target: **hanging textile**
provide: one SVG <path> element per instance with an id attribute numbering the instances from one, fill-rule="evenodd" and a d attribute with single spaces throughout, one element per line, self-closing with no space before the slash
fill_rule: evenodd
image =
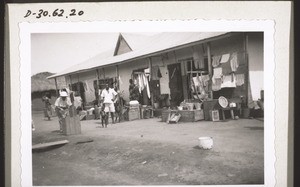
<path id="1" fill-rule="evenodd" d="M 221 90 L 222 79 L 220 78 L 216 78 L 218 79 L 215 79 L 212 85 L 212 91 L 217 91 Z"/>
<path id="2" fill-rule="evenodd" d="M 232 73 L 231 67 L 230 63 L 223 63 L 221 64 L 222 70 L 222 75 L 228 75 Z"/>
<path id="3" fill-rule="evenodd" d="M 228 54 L 224 54 L 222 55 L 220 63 L 225 63 L 229 61 L 230 56 L 229 52 Z"/>
<path id="4" fill-rule="evenodd" d="M 238 69 L 239 63 L 238 62 L 237 53 L 236 52 L 232 54 L 230 61 L 231 70 L 234 72 Z"/>
<path id="5" fill-rule="evenodd" d="M 244 84 L 244 80 L 245 78 L 244 74 L 237 74 L 236 77 L 236 85 L 238 86 L 242 86 Z"/>
<path id="6" fill-rule="evenodd" d="M 215 78 L 221 78 L 222 76 L 222 67 L 217 67 L 219 68 L 214 68 L 213 71 L 213 78 L 217 79 Z"/>
<path id="7" fill-rule="evenodd" d="M 87 91 L 88 90 L 87 85 L 86 81 L 85 83 L 84 81 L 83 86 L 85 91 Z"/>
<path id="8" fill-rule="evenodd" d="M 148 79 L 147 77 L 150 77 L 145 75 L 146 74 L 142 74 L 143 82 L 144 86 L 144 90 L 145 88 L 147 91 L 147 95 L 150 100 L 150 89 Z"/>
<path id="9" fill-rule="evenodd" d="M 144 73 L 147 74 L 151 73 L 150 72 L 150 68 L 146 68 L 145 70 L 144 68 Z"/>
<path id="10" fill-rule="evenodd" d="M 93 92 L 95 91 L 91 88 L 93 87 L 90 87 L 87 80 L 85 81 L 86 87 L 86 91 Z"/>
<path id="11" fill-rule="evenodd" d="M 157 76 L 159 78 L 163 77 L 162 76 L 159 66 L 156 67 L 158 67 Z"/>
<path id="12" fill-rule="evenodd" d="M 201 60 L 197 59 L 194 59 L 194 65 L 196 69 L 199 69 L 199 61 Z"/>
<path id="13" fill-rule="evenodd" d="M 146 86 L 148 98 L 150 99 L 151 95 L 150 96 L 150 91 L 149 82 L 147 80 Z"/>
<path id="14" fill-rule="evenodd" d="M 144 88 L 143 77 L 142 79 L 142 74 L 138 74 L 138 80 L 139 90 L 140 94 Z"/>
<path id="15" fill-rule="evenodd" d="M 221 83 L 221 88 L 232 88 L 236 87 L 236 78 L 234 74 L 230 75 L 223 76 L 222 85 Z"/>
<path id="16" fill-rule="evenodd" d="M 203 75 L 201 76 L 202 78 L 203 84 L 205 87 L 208 86 L 209 79 L 210 81 L 209 75 Z"/>
<path id="17" fill-rule="evenodd" d="M 162 76 L 160 71 L 159 66 L 153 66 L 152 69 L 152 74 L 151 72 L 152 76 L 152 80 L 159 80 Z"/>
<path id="18" fill-rule="evenodd" d="M 221 57 L 220 55 L 218 56 L 213 56 L 212 59 L 212 66 L 215 67 L 219 66 Z"/>
<path id="19" fill-rule="evenodd" d="M 204 69 L 205 67 L 204 60 L 203 59 L 199 59 L 198 69 L 199 68 L 200 69 Z"/>

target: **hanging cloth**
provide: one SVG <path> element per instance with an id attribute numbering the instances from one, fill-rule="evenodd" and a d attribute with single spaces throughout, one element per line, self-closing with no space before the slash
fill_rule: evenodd
<path id="1" fill-rule="evenodd" d="M 219 66 L 221 57 L 220 55 L 218 56 L 213 56 L 212 59 L 212 66 L 215 67 Z"/>
<path id="2" fill-rule="evenodd" d="M 217 67 L 219 68 L 214 68 L 213 71 L 214 75 L 213 73 L 213 78 L 216 79 L 217 78 L 221 78 L 222 76 L 222 67 Z"/>
<path id="3" fill-rule="evenodd" d="M 199 65 L 198 63 L 199 68 L 198 66 L 199 69 L 204 69 L 205 67 L 204 60 L 203 59 L 199 59 Z"/>
<path id="4" fill-rule="evenodd" d="M 162 77 L 161 74 L 159 67 L 160 66 L 153 66 L 152 69 L 152 74 L 151 72 L 152 76 L 152 80 L 158 80 Z"/>
<path id="5" fill-rule="evenodd" d="M 232 88 L 236 87 L 236 78 L 234 74 L 230 75 L 223 76 L 222 85 L 221 83 L 221 88 Z"/>
<path id="6" fill-rule="evenodd" d="M 217 91 L 221 90 L 222 79 L 221 78 L 217 78 L 217 80 L 216 78 L 212 84 L 212 89 L 213 91 Z"/>
<path id="7" fill-rule="evenodd" d="M 237 71 L 239 65 L 237 57 L 237 53 L 236 52 L 232 54 L 230 61 L 231 70 L 234 72 Z"/>
<path id="8" fill-rule="evenodd" d="M 198 77 L 193 77 L 193 82 L 196 87 L 198 87 L 200 85 L 200 81 L 199 81 Z"/>
<path id="9" fill-rule="evenodd" d="M 141 90 L 146 89 L 148 98 L 150 98 L 150 87 L 149 89 L 148 79 L 145 74 L 141 74 L 143 85 L 143 89 Z"/>
<path id="10" fill-rule="evenodd" d="M 159 78 L 163 77 L 162 76 L 159 66 L 157 66 L 158 70 L 157 73 L 157 77 Z"/>
<path id="11" fill-rule="evenodd" d="M 244 74 L 237 74 L 236 77 L 236 85 L 238 86 L 242 86 L 244 83 L 245 78 Z"/>
<path id="12" fill-rule="evenodd" d="M 202 78 L 203 84 L 206 88 L 208 85 L 209 79 L 210 81 L 209 75 L 202 75 Z"/>
<path id="13" fill-rule="evenodd" d="M 194 59 L 194 65 L 196 69 L 199 69 L 199 61 L 201 60 L 197 59 Z"/>
<path id="14" fill-rule="evenodd" d="M 148 81 L 147 80 L 146 86 L 148 98 L 150 99 L 151 95 L 150 94 L 150 89 Z"/>
<path id="15" fill-rule="evenodd" d="M 85 91 L 89 91 L 88 90 L 87 82 L 84 82 L 83 85 Z"/>
<path id="16" fill-rule="evenodd" d="M 144 88 L 144 84 L 142 76 L 142 74 L 138 74 L 139 90 L 140 94 Z"/>
<path id="17" fill-rule="evenodd" d="M 222 55 L 220 63 L 225 63 L 229 61 L 230 56 L 229 52 L 228 54 L 224 54 Z"/>

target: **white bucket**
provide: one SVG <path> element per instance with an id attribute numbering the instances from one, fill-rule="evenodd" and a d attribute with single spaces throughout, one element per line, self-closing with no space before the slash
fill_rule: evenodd
<path id="1" fill-rule="evenodd" d="M 213 141 L 212 137 L 199 137 L 199 147 L 203 149 L 211 149 L 213 146 Z"/>

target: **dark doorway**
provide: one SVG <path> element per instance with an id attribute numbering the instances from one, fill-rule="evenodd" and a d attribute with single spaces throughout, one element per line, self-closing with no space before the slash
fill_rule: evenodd
<path id="1" fill-rule="evenodd" d="M 83 101 L 83 103 L 86 103 L 85 93 L 85 89 L 84 84 L 83 82 L 78 82 L 73 84 L 72 83 L 72 88 L 71 90 L 79 93 L 79 94 Z"/>
<path id="2" fill-rule="evenodd" d="M 170 99 L 171 106 L 179 106 L 180 104 L 184 99 L 183 94 L 183 90 L 181 72 L 181 67 L 180 63 L 175 64 L 169 65 L 168 64 L 169 79 L 169 83 L 170 93 L 171 101 Z"/>

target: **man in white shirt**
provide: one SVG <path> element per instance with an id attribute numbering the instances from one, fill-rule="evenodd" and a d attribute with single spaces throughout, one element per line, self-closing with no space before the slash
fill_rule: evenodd
<path id="1" fill-rule="evenodd" d="M 110 88 L 109 88 L 108 84 L 105 84 L 106 88 L 102 90 L 101 95 L 101 100 L 102 100 L 105 107 L 104 110 L 107 115 L 105 116 L 108 116 L 110 111 L 111 114 L 112 120 L 112 123 L 116 123 L 114 121 L 114 115 L 115 109 L 114 104 L 117 94 L 117 93 L 114 89 Z M 107 120 L 105 121 L 106 125 L 108 123 Z"/>
<path id="2" fill-rule="evenodd" d="M 55 102 L 55 105 L 58 118 L 59 118 L 60 130 L 62 133 L 62 122 L 63 118 L 65 118 L 68 112 L 68 108 L 72 105 L 70 98 L 68 96 L 67 92 L 63 91 L 61 92 L 60 93 L 60 98 L 59 96 Z"/>

